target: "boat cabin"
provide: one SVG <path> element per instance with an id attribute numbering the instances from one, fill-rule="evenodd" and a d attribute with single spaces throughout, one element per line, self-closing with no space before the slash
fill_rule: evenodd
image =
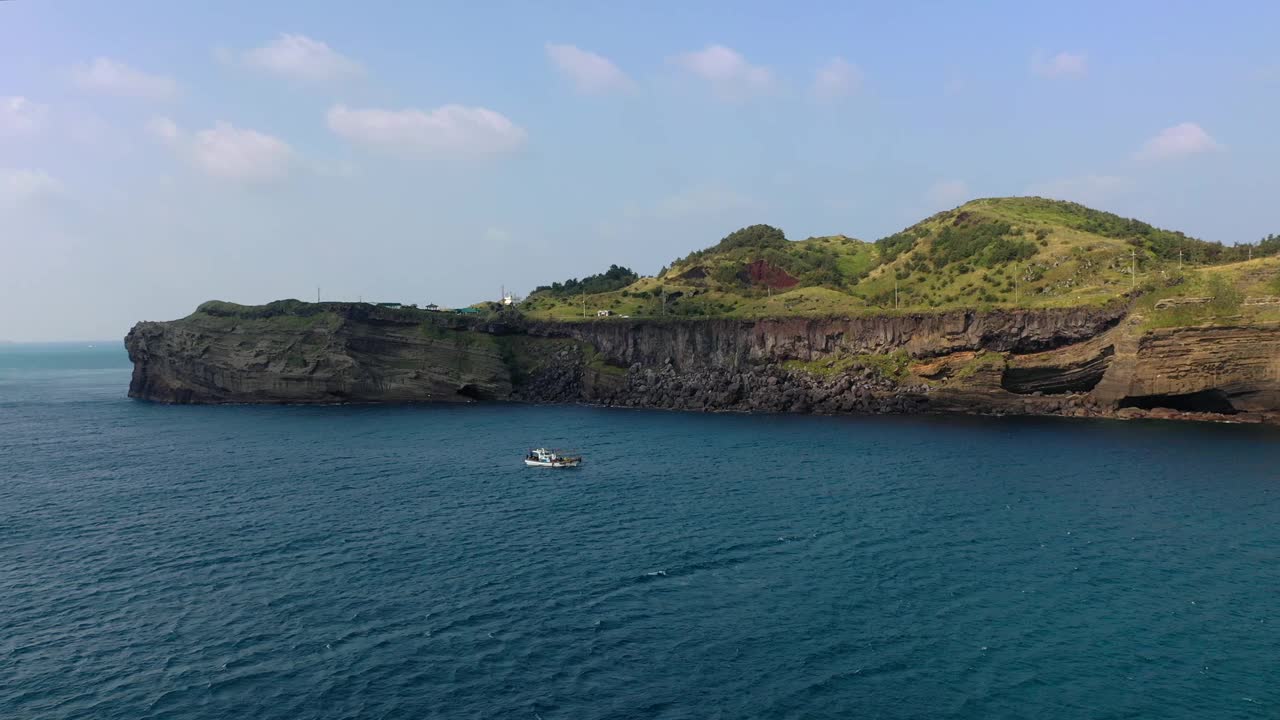
<path id="1" fill-rule="evenodd" d="M 525 465 L 539 467 L 575 467 L 581 464 L 582 460 L 581 456 L 567 456 L 545 448 L 540 448 L 529 451 L 524 460 Z"/>

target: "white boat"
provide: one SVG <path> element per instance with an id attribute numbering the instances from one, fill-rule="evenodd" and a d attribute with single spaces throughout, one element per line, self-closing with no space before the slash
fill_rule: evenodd
<path id="1" fill-rule="evenodd" d="M 526 465 L 532 467 L 551 467 L 558 468 L 579 466 L 583 459 L 579 456 L 566 456 L 545 448 L 540 448 L 529 451 L 524 460 Z"/>

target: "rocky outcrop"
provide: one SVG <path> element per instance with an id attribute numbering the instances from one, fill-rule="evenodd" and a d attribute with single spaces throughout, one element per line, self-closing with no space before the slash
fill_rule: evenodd
<path id="1" fill-rule="evenodd" d="M 1115 326 L 1126 315 L 1123 305 L 1104 308 L 1077 308 L 1030 311 L 954 312 L 842 318 L 793 318 L 749 321 L 713 319 L 623 322 L 535 324 L 529 328 L 530 335 L 571 337 L 593 346 L 612 363 L 625 367 L 636 364 L 653 368 L 669 363 L 680 370 L 708 367 L 725 368 L 789 360 L 816 361 L 847 354 L 888 353 L 901 350 L 915 357 L 935 357 L 963 351 L 982 350 L 1027 353 L 1055 348 L 1086 341 Z"/>
<path id="2" fill-rule="evenodd" d="M 1088 416 L 1229 418 L 1235 420 L 1280 421 L 1280 324 L 1149 330 L 1122 307 L 925 314 L 880 317 L 756 320 L 615 320 L 575 323 L 527 323 L 515 315 L 490 323 L 423 311 L 385 310 L 357 303 L 305 307 L 274 313 L 219 310 L 216 305 L 180 321 L 138 323 L 125 340 L 134 366 L 131 397 L 173 403 L 469 402 L 487 400 L 597 404 L 686 410 L 839 413 L 948 412 Z"/>
<path id="3" fill-rule="evenodd" d="M 669 364 L 656 368 L 645 368 L 637 364 L 630 368 L 623 382 L 604 391 L 590 394 L 594 401 L 607 405 L 685 410 L 818 413 L 906 413 L 923 411 L 928 407 L 927 388 L 900 385 L 868 373 L 825 375 L 789 370 L 774 364 L 752 369 L 741 368 L 703 369 L 681 373 Z"/>
<path id="4" fill-rule="evenodd" d="M 1111 398 L 1121 407 L 1153 408 L 1162 407 L 1193 411 L 1239 413 L 1262 413 L 1280 410 L 1280 323 L 1272 325 L 1200 327 L 1152 330 L 1138 340 L 1134 371 L 1125 378 L 1120 378 Z"/>
<path id="5" fill-rule="evenodd" d="M 129 393 L 130 397 L 172 403 L 308 403 L 466 401 L 509 398 L 512 393 L 511 380 L 497 335 L 449 326 L 406 321 L 401 314 L 356 306 L 335 306 L 311 316 L 280 315 L 262 318 L 244 318 L 198 314 L 175 322 L 139 322 L 124 340 L 134 367 Z"/>
<path id="6" fill-rule="evenodd" d="M 1015 394 L 1057 394 L 1073 392 L 1089 392 L 1100 382 L 1114 355 L 1114 346 L 1108 345 L 1094 356 L 1078 361 L 1064 360 L 1050 364 L 1032 366 L 1010 367 L 1001 375 L 1001 387 Z"/>

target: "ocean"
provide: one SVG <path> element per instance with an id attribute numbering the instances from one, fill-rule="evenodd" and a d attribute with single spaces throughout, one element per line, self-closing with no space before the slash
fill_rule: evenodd
<path id="1" fill-rule="evenodd" d="M 964 418 L 751 416 L 507 405 L 286 407 L 153 405 L 126 399 L 130 366 L 119 344 L 0 347 L 0 719 L 385 718 L 1280 718 L 1280 432 L 1275 428 L 1180 423 Z M 522 453 L 541 444 L 581 450 L 588 461 L 575 471 L 524 468 Z"/>

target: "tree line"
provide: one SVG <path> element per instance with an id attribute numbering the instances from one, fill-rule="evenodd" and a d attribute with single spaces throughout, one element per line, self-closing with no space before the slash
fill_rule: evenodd
<path id="1" fill-rule="evenodd" d="M 639 279 L 639 275 L 629 268 L 613 264 L 605 272 L 587 276 L 580 279 L 572 278 L 562 282 L 554 282 L 550 285 L 539 286 L 530 294 L 557 297 L 565 297 L 583 294 L 594 294 L 615 291 L 628 286 Z"/>

